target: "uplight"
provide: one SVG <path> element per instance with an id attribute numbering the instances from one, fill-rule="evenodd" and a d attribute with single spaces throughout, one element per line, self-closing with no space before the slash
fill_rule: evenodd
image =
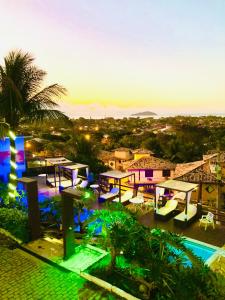
<path id="1" fill-rule="evenodd" d="M 15 169 L 17 168 L 17 166 L 15 162 L 11 161 L 10 162 L 11 166 Z"/>
<path id="2" fill-rule="evenodd" d="M 16 135 L 11 131 L 9 131 L 9 135 L 14 141 L 16 139 Z"/>

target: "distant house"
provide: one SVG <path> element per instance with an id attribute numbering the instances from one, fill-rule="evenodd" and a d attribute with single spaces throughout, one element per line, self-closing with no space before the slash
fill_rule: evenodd
<path id="1" fill-rule="evenodd" d="M 133 159 L 133 154 L 131 149 L 123 147 L 117 149 L 115 149 L 114 152 L 115 157 L 124 161 L 127 161 Z"/>
<path id="2" fill-rule="evenodd" d="M 132 151 L 132 152 L 134 156 L 134 160 L 137 160 L 143 157 L 150 157 L 151 155 L 155 155 L 154 154 L 151 150 L 140 148 L 138 149 L 136 149 Z"/>
<path id="3" fill-rule="evenodd" d="M 118 170 L 123 170 L 123 163 L 129 161 L 133 159 L 133 155 L 131 150 L 128 148 L 119 148 L 112 151 L 101 151 L 99 154 L 98 158 L 102 161 L 103 161 L 105 165 L 110 167 L 111 169 Z"/>
<path id="4" fill-rule="evenodd" d="M 176 165 L 173 163 L 163 159 L 157 158 L 153 156 L 150 156 L 146 157 L 142 157 L 136 160 L 131 161 L 126 163 L 124 163 L 123 168 L 127 171 L 133 173 L 135 173 L 135 182 L 141 184 L 155 184 L 174 177 L 174 174 Z"/>

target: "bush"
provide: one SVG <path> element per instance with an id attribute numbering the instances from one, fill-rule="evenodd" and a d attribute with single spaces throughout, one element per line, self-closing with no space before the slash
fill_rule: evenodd
<path id="1" fill-rule="evenodd" d="M 24 242 L 28 241 L 29 232 L 28 231 L 28 218 L 27 214 L 15 208 L 0 208 L 0 228 L 2 228 L 8 231 L 14 236 L 18 239 Z"/>

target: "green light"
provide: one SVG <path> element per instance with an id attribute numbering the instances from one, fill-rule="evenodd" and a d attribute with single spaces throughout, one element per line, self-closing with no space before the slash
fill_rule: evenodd
<path id="1" fill-rule="evenodd" d="M 8 185 L 11 190 L 16 190 L 16 186 L 11 183 L 8 184 Z"/>
<path id="2" fill-rule="evenodd" d="M 7 193 L 9 194 L 9 197 L 14 198 L 15 194 L 11 192 Z"/>
<path id="3" fill-rule="evenodd" d="M 17 178 L 17 176 L 13 174 L 10 174 L 10 178 L 14 180 L 18 179 Z"/>
<path id="4" fill-rule="evenodd" d="M 14 141 L 16 139 L 16 135 L 11 131 L 9 131 L 9 135 Z"/>
<path id="5" fill-rule="evenodd" d="M 10 151 L 15 154 L 17 153 L 17 151 L 14 147 L 10 146 Z"/>
<path id="6" fill-rule="evenodd" d="M 15 162 L 11 161 L 10 162 L 11 166 L 15 169 L 17 168 L 17 166 Z"/>
<path id="7" fill-rule="evenodd" d="M 84 198 L 86 199 L 90 197 L 91 195 L 91 193 L 86 191 L 84 194 Z"/>

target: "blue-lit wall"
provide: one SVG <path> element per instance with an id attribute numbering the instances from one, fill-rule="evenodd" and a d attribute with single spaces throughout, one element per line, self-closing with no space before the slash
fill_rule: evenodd
<path id="1" fill-rule="evenodd" d="M 9 176 L 10 172 L 10 140 L 7 136 L 7 138 L 3 139 L 0 140 L 0 180 L 1 180 L 5 183 L 9 182 L 8 181 Z M 25 156 L 24 147 L 24 137 L 22 136 L 17 136 L 15 142 L 17 152 L 16 157 L 17 168 L 16 170 L 18 178 L 22 177 L 22 173 L 26 170 Z"/>

